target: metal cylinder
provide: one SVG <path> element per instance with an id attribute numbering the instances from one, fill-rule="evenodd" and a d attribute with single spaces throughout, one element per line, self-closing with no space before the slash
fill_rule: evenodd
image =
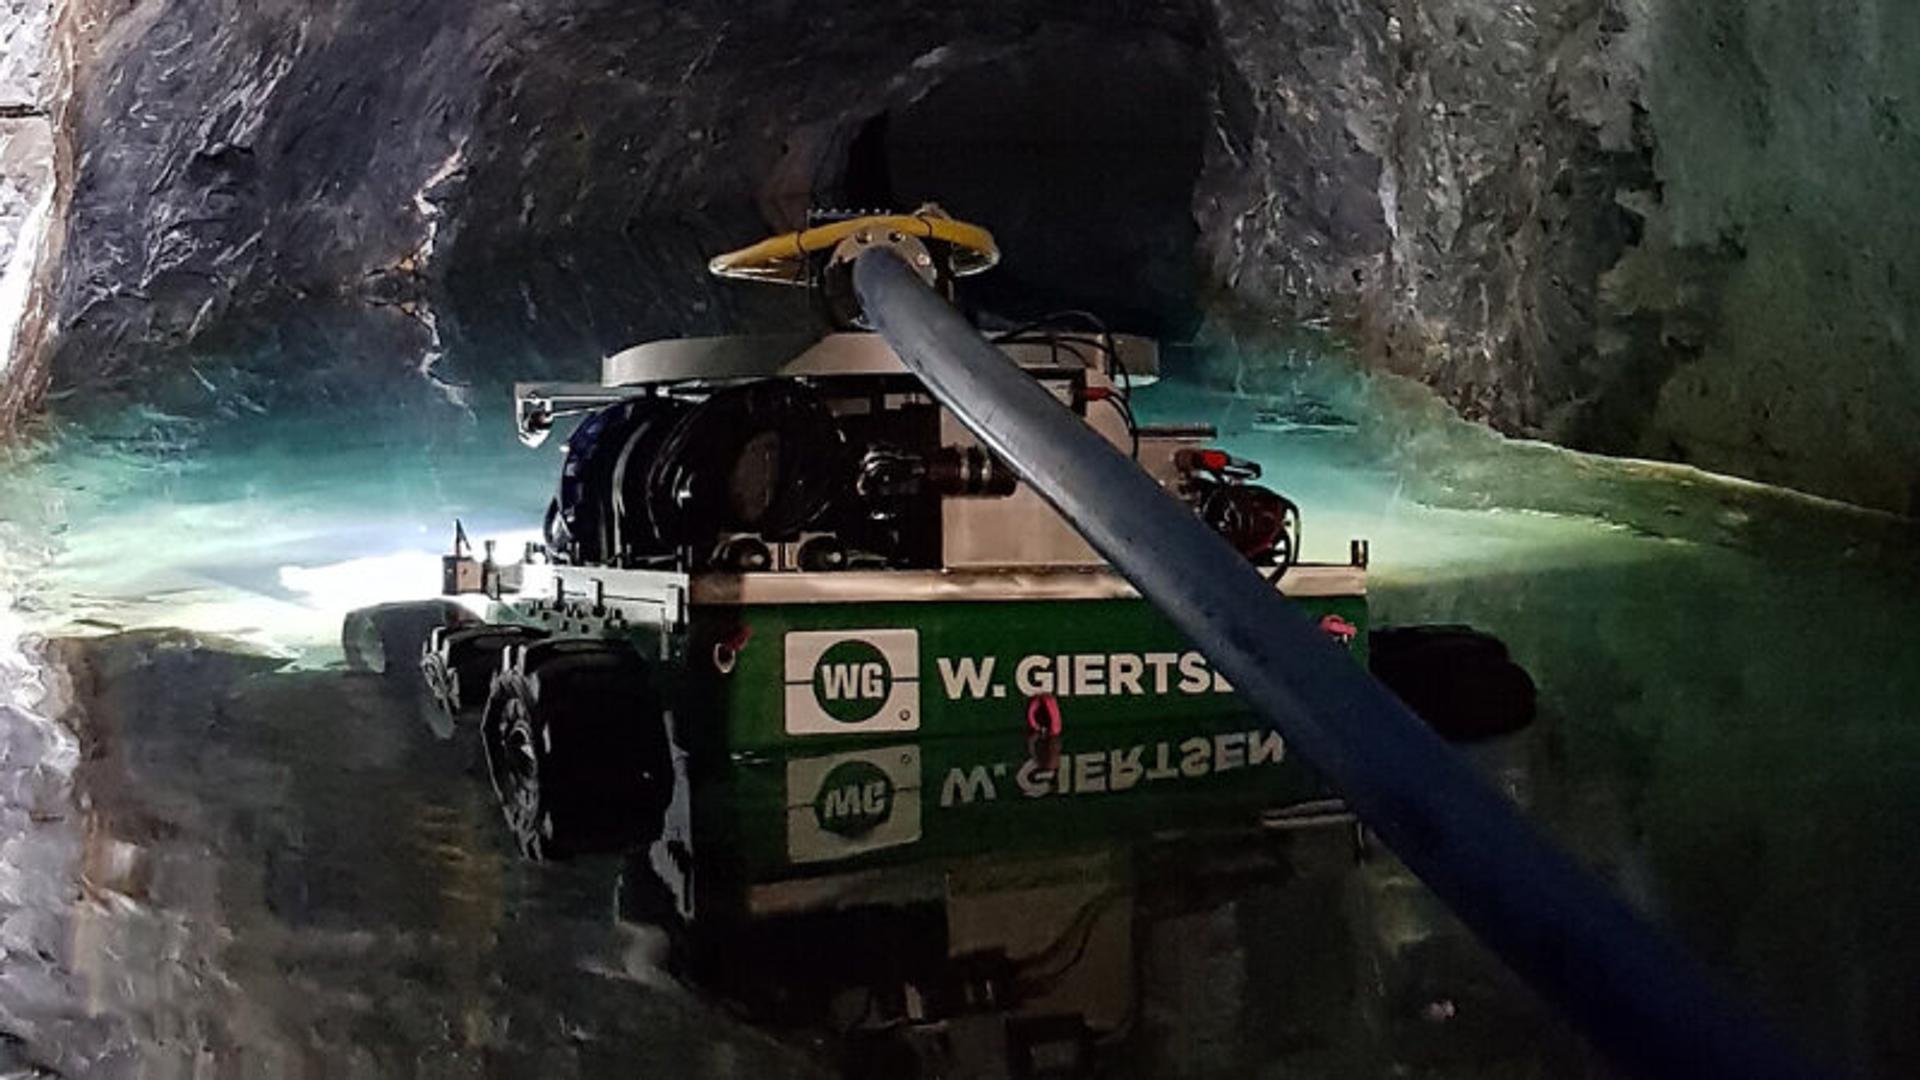
<path id="1" fill-rule="evenodd" d="M 1018 476 L 990 454 L 979 448 L 954 446 L 937 449 L 928 459 L 926 473 L 927 485 L 938 494 L 959 497 L 1002 497 L 1012 495 L 1017 487 Z"/>

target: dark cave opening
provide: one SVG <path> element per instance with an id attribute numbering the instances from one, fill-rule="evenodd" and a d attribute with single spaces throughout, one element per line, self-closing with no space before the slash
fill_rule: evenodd
<path id="1" fill-rule="evenodd" d="M 1118 329 L 1177 340 L 1190 334 L 1198 321 L 1197 227 L 1191 206 L 1202 163 L 1202 133 L 1207 130 L 1208 67 L 1198 47 L 1163 35 L 1118 42 L 1061 41 L 956 71 L 916 99 L 871 117 L 848 142 L 837 195 L 853 206 L 911 208 L 930 201 L 993 230 L 1004 254 L 1000 267 L 968 282 L 967 297 L 988 320 L 1022 321 L 1063 309 L 1090 309 Z"/>

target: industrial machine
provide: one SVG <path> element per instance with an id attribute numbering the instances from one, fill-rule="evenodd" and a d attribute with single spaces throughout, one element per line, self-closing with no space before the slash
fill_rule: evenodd
<path id="1" fill-rule="evenodd" d="M 1258 731 L 1225 677 L 1003 461 L 964 428 L 866 323 L 850 283 L 853 260 L 873 248 L 887 248 L 941 295 L 956 301 L 958 280 L 991 267 L 999 256 L 990 234 L 928 207 L 909 215 L 822 215 L 811 227 L 712 260 L 716 275 L 808 288 L 824 330 L 809 335 L 658 340 L 607 357 L 599 384 L 522 384 L 515 389 L 518 435 L 533 446 L 571 419 L 557 492 L 545 514 L 544 539 L 512 564 L 475 556 L 461 536 L 445 562 L 445 592 L 476 602 L 477 616 L 433 629 L 419 665 L 444 731 L 474 720 L 507 822 L 524 852 L 537 858 L 643 846 L 659 837 L 668 808 L 693 777 L 770 762 L 829 760 L 846 816 L 869 814 L 880 793 L 948 782 L 925 772 L 940 752 L 875 766 L 861 749 L 907 738 L 927 748 L 1006 738 L 1044 761 L 1062 736 L 1105 738 L 1110 748 L 1064 758 L 1044 782 L 1073 797 L 1122 792 L 1160 779 L 1275 764 L 1270 791 L 1313 804 L 1327 796 L 1307 764 L 1287 755 L 1279 734 Z M 1301 559 L 1299 507 L 1261 483 L 1260 468 L 1217 447 L 1207 426 L 1149 427 L 1135 422 L 1129 396 L 1159 373 L 1156 342 L 1110 331 L 1090 314 L 1070 312 L 992 333 L 994 344 L 1055 399 L 1221 535 L 1358 665 L 1368 663 L 1367 543 L 1355 539 L 1337 565 Z M 1196 739 L 1122 751 L 1129 728 L 1186 725 Z M 1512 668 L 1497 643 L 1452 634 L 1455 669 L 1463 648 L 1487 670 Z M 1531 709 L 1531 684 L 1491 726 L 1515 727 Z M 989 788 L 1034 775 L 1007 759 L 985 781 Z M 828 827 L 816 839 L 828 847 L 853 843 Z"/>
<path id="2" fill-rule="evenodd" d="M 564 419 L 576 419 L 542 539 L 513 564 L 475 557 L 459 535 L 443 569 L 451 604 L 437 609 L 418 661 L 439 731 L 455 735 L 474 719 L 506 822 L 532 858 L 621 850 L 683 885 L 673 904 L 700 906 L 700 851 L 742 861 L 776 849 L 787 863 L 830 859 L 856 874 L 948 840 L 996 835 L 964 822 L 1006 793 L 1071 801 L 1099 818 L 1156 803 L 1138 796 L 1234 774 L 1274 816 L 1352 812 L 1465 924 L 1624 1070 L 1642 1076 L 1820 1076 L 1755 1011 L 1721 994 L 1710 977 L 1542 835 L 1450 743 L 1514 731 L 1532 721 L 1535 688 L 1497 640 L 1461 627 L 1377 630 L 1367 615 L 1365 541 L 1335 565 L 1302 560 L 1299 509 L 1199 427 L 1142 427 L 1132 415 L 1131 388 L 1159 374 L 1156 346 L 1074 312 L 992 332 L 968 318 L 958 281 L 998 260 L 991 235 L 927 206 L 912 214 L 823 215 L 809 227 L 714 259 L 716 275 L 807 287 L 824 329 L 804 336 L 657 341 L 606 358 L 601 383 L 520 385 L 515 415 L 522 440 L 537 445 Z M 753 803 L 755 786 L 780 793 L 784 835 L 699 826 L 702 792 L 729 792 L 721 809 Z M 344 635 L 350 660 L 395 673 L 407 651 L 377 614 L 355 613 Z M 960 800 L 928 816 L 928 792 Z M 424 621 L 416 611 L 384 621 L 395 630 Z"/>

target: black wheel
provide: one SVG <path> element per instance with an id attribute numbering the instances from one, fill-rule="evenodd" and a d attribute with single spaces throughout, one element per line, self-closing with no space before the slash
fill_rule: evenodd
<path id="1" fill-rule="evenodd" d="M 426 721 L 435 734 L 444 739 L 454 736 L 460 719 L 477 715 L 484 707 L 494 673 L 500 669 L 502 655 L 509 644 L 539 641 L 547 636 L 545 631 L 517 625 L 481 625 L 433 630 L 424 644 L 417 664 L 427 693 Z"/>
<path id="2" fill-rule="evenodd" d="M 1266 576 L 1269 584 L 1278 584 L 1299 561 L 1301 524 L 1297 506 L 1284 499 L 1285 504 L 1280 516 L 1280 527 L 1275 536 L 1273 546 L 1261 562 L 1267 567 Z"/>
<path id="3" fill-rule="evenodd" d="M 1370 670 L 1424 720 L 1450 741 L 1469 742 L 1513 733 L 1530 725 L 1537 713 L 1537 690 L 1529 674 L 1512 660 L 1505 645 L 1494 636 L 1462 626 L 1421 626 L 1376 630 L 1369 637 Z"/>
<path id="4" fill-rule="evenodd" d="M 659 835 L 673 784 L 672 761 L 661 707 L 646 664 L 624 646 L 568 640 L 509 649 L 502 670 L 495 676 L 481 725 L 490 776 L 507 824 L 522 852 L 532 860 L 547 860 L 640 847 Z"/>

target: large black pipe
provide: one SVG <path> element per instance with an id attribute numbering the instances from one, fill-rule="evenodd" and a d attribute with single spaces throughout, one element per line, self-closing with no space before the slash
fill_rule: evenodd
<path id="1" fill-rule="evenodd" d="M 1723 996 L 1686 953 L 1639 918 L 1527 822 L 1451 748 L 1283 598 L 1225 541 L 1016 366 L 890 252 L 875 249 L 858 257 L 853 279 L 867 317 L 934 395 L 1082 532 L 1091 545 L 1188 636 L 1245 699 L 1330 780 L 1361 819 L 1514 970 L 1561 1008 L 1609 1058 L 1639 1077 L 1741 1080 L 1819 1076 L 1759 1015 Z"/>

